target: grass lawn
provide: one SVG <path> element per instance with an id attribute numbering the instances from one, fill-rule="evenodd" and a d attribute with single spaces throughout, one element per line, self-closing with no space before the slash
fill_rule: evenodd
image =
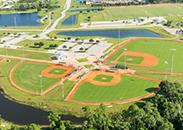
<path id="1" fill-rule="evenodd" d="M 82 63 L 83 62 L 87 62 L 89 60 L 86 58 L 79 58 L 81 59 L 77 59 L 77 61 Z"/>
<path id="2" fill-rule="evenodd" d="M 59 68 L 54 68 L 53 70 L 48 73 L 53 74 L 60 74 L 58 75 L 62 74 L 61 75 L 65 73 L 67 70 Z"/>
<path id="3" fill-rule="evenodd" d="M 95 67 L 91 64 L 87 64 L 89 65 L 84 65 L 85 67 L 89 69 L 93 67 Z"/>
<path id="4" fill-rule="evenodd" d="M 156 57 L 157 58 L 159 63 L 156 66 L 148 68 L 148 69 L 157 70 L 170 70 L 172 63 L 172 55 L 174 55 L 174 71 L 179 72 L 183 72 L 183 63 L 181 59 L 181 58 L 183 54 L 182 49 L 183 51 L 183 43 L 175 42 L 175 41 L 157 40 L 153 40 L 147 39 L 149 40 L 137 40 L 132 43 L 129 44 L 124 47 L 126 48 L 130 51 L 140 52 L 147 53 Z M 114 54 L 110 59 L 109 62 L 114 60 L 123 52 L 123 48 L 122 48 Z M 170 50 L 173 48 L 177 49 L 176 50 L 176 52 L 174 53 Z M 169 65 L 165 64 L 165 61 L 168 61 Z M 137 67 L 139 66 L 134 66 Z M 131 66 L 130 64 L 129 66 Z M 134 67 L 133 65 L 132 67 Z"/>
<path id="5" fill-rule="evenodd" d="M 16 84 L 24 88 L 33 92 L 41 92 L 41 81 L 42 83 L 43 90 L 44 90 L 50 87 L 55 84 L 55 83 L 60 81 L 60 79 L 58 78 L 48 78 L 43 76 L 42 79 L 40 76 L 42 71 L 51 65 L 45 64 L 38 64 L 30 63 L 30 64 L 25 62 L 16 69 L 14 75 L 14 79 L 16 82 Z"/>
<path id="6" fill-rule="evenodd" d="M 178 28 L 183 27 L 182 22 L 183 22 L 183 18 L 182 15 L 170 15 L 172 16 L 168 16 L 165 18 L 169 21 L 171 21 L 170 27 L 174 28 Z"/>
<path id="7" fill-rule="evenodd" d="M 94 13 L 90 13 L 90 14 L 92 21 L 107 21 L 123 19 L 130 19 L 147 16 L 151 17 L 160 16 L 164 16 L 179 15 L 183 15 L 183 4 L 155 4 L 153 5 L 134 6 L 130 6 L 112 7 L 108 7 L 106 8 L 102 11 Z M 134 11 L 135 10 L 137 11 Z M 159 11 L 160 10 L 162 11 Z"/>
<path id="8" fill-rule="evenodd" d="M 33 50 L 37 50 L 46 51 L 49 49 L 50 45 L 58 45 L 58 46 L 62 44 L 64 42 L 60 40 L 50 40 L 46 39 L 38 40 L 27 40 L 29 39 L 25 40 L 21 42 L 20 42 L 16 45 L 22 46 L 27 49 Z M 34 43 L 38 43 L 41 42 L 44 44 L 43 46 L 39 48 L 34 48 L 33 45 L 34 47 Z"/>
<path id="9" fill-rule="evenodd" d="M 88 102 L 109 101 L 118 101 L 124 99 L 135 98 L 133 97 L 141 96 L 149 92 L 149 90 L 157 86 L 157 83 L 152 82 L 141 79 L 135 78 L 134 77 L 122 76 L 121 78 L 121 82 L 118 84 L 114 86 L 104 87 L 97 86 L 92 84 L 88 82 L 83 83 L 79 88 L 75 94 L 73 95 L 73 99 Z"/>
<path id="10" fill-rule="evenodd" d="M 110 82 L 113 78 L 113 76 L 106 75 L 100 74 L 102 75 L 98 75 L 93 79 L 100 82 Z"/>
<path id="11" fill-rule="evenodd" d="M 121 56 L 118 60 L 119 63 L 125 63 L 126 60 L 126 63 L 139 64 L 143 61 L 143 57 L 127 56 L 129 55 L 124 56 L 126 55 Z"/>
<path id="12" fill-rule="evenodd" d="M 15 56 L 28 58 L 35 59 L 47 60 L 51 60 L 50 57 L 51 56 L 53 55 L 49 53 L 46 53 L 34 51 L 24 50 L 26 49 L 22 50 L 24 49 L 7 49 L 7 50 L 4 48 L 0 48 L 0 55 L 2 55 Z"/>

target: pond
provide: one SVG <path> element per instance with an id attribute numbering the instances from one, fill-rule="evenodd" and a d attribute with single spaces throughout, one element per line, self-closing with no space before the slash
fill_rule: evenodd
<path id="1" fill-rule="evenodd" d="M 33 108 L 33 107 L 22 104 L 12 101 L 5 97 L 3 93 L 1 91 L 0 93 L 0 114 L 2 118 L 8 121 L 13 122 L 17 124 L 24 125 L 32 123 L 35 123 L 41 125 L 48 125 L 48 120 L 47 115 L 48 117 L 48 112 L 40 110 L 40 109 Z M 73 122 L 74 123 L 79 124 L 83 122 L 85 120 L 82 118 L 78 118 L 74 116 L 70 115 L 63 115 L 61 118 L 64 120 L 69 120 Z"/>
<path id="2" fill-rule="evenodd" d="M 64 31 L 57 34 L 67 36 L 73 36 L 78 37 L 85 36 L 89 37 L 94 36 L 106 37 L 111 38 L 120 38 L 135 37 L 162 37 L 158 34 L 147 30 L 121 30 L 118 29 L 114 30 L 97 30 L 81 31 Z"/>
<path id="3" fill-rule="evenodd" d="M 99 9 L 95 8 L 97 9 L 82 9 L 70 10 L 70 12 L 94 12 L 103 10 L 104 9 Z"/>
<path id="4" fill-rule="evenodd" d="M 75 25 L 77 22 L 77 15 L 72 15 L 70 16 L 63 21 L 62 24 L 63 25 Z"/>
<path id="5" fill-rule="evenodd" d="M 34 13 L 23 13 L 7 14 L 0 14 L 0 26 L 39 26 L 42 24 L 37 21 L 42 17 L 39 16 L 37 12 L 32 12 Z"/>
<path id="6" fill-rule="evenodd" d="M 86 0 L 76 0 L 76 2 L 86 2 Z"/>

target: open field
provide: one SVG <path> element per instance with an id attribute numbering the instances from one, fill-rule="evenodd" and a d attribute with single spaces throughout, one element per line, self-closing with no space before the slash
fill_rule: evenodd
<path id="1" fill-rule="evenodd" d="M 9 56 L 14 56 L 28 58 L 34 59 L 47 60 L 51 60 L 50 57 L 51 55 L 52 57 L 52 54 L 43 52 L 27 50 L 23 49 L 10 49 L 0 48 L 0 55 Z"/>
<path id="2" fill-rule="evenodd" d="M 183 63 L 181 59 L 180 61 L 180 57 L 182 54 L 183 44 L 182 42 L 167 40 L 150 39 L 146 38 L 148 39 L 141 39 L 133 41 L 128 44 L 124 46 L 116 52 L 112 54 L 111 54 L 110 58 L 108 58 L 107 62 L 110 63 L 114 63 L 123 64 L 124 66 L 125 60 L 124 61 L 125 55 L 120 56 L 123 52 L 124 54 L 124 48 L 128 49 L 127 50 L 127 52 L 139 52 L 143 53 L 148 54 L 156 58 L 157 62 L 157 65 L 151 66 L 139 66 L 137 62 L 136 61 L 137 59 L 132 57 L 131 60 L 131 61 L 126 60 L 128 66 L 134 68 L 141 68 L 151 70 L 170 71 L 172 63 L 172 56 L 174 56 L 174 67 L 173 71 L 176 72 L 183 72 L 183 67 L 182 69 Z M 176 49 L 175 53 L 171 51 L 171 49 Z M 117 60 L 115 59 L 120 60 L 120 62 L 113 62 Z M 168 63 L 168 65 L 166 64 L 165 63 L 166 60 Z M 142 59 L 142 56 L 140 56 L 137 58 L 141 57 Z"/>
<path id="3" fill-rule="evenodd" d="M 164 16 L 179 15 L 183 15 L 183 5 L 181 4 L 157 4 L 153 5 L 133 6 L 113 7 L 109 8 L 105 8 L 104 11 L 93 13 L 90 14 L 92 22 L 93 21 L 107 21 L 123 19 L 131 19 L 141 17 L 145 17 L 145 16 L 149 17 Z M 134 11 L 134 10 L 138 10 L 139 11 Z"/>

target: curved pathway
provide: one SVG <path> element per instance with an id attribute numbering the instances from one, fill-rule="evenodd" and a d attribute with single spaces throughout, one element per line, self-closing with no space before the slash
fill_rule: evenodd
<path id="1" fill-rule="evenodd" d="M 51 32 L 55 30 L 57 25 L 58 25 L 61 20 L 66 16 L 66 12 L 70 9 L 71 3 L 73 1 L 69 0 L 66 0 L 66 3 L 64 9 L 61 13 L 61 15 L 53 24 L 49 29 L 43 30 L 43 32 L 38 36 L 42 37 L 46 37 L 44 38 L 48 37 L 46 35 Z"/>

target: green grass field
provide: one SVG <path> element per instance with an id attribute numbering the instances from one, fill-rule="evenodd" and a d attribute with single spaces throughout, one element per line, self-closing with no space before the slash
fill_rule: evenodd
<path id="1" fill-rule="evenodd" d="M 93 21 L 107 21 L 123 19 L 130 19 L 147 16 L 151 17 L 160 16 L 166 16 L 179 15 L 183 15 L 183 4 L 154 4 L 156 5 L 136 6 L 127 6 L 106 8 L 102 11 L 94 13 L 90 13 L 91 19 Z M 139 11 L 134 11 L 134 10 L 138 10 Z M 80 16 L 83 17 L 85 16 Z M 162 11 L 159 11 L 160 10 Z"/>
<path id="2" fill-rule="evenodd" d="M 14 56 L 28 58 L 33 59 L 48 60 L 52 60 L 49 58 L 53 55 L 49 53 L 48 53 L 30 50 L 29 52 L 29 50 L 21 49 L 10 49 L 0 48 L 0 55 L 10 56 Z"/>
<path id="3" fill-rule="evenodd" d="M 151 81 L 147 81 L 145 80 L 132 77 L 125 76 L 121 76 L 121 82 L 118 84 L 114 86 L 103 87 L 94 85 L 88 82 L 83 83 L 76 92 L 73 96 L 73 99 L 86 102 L 90 102 L 115 101 L 120 101 L 118 100 L 133 98 L 138 96 L 142 96 L 142 95 L 147 93 L 153 88 L 157 86 L 157 83 Z"/>
<path id="4" fill-rule="evenodd" d="M 21 86 L 21 87 L 31 91 L 34 92 L 41 92 L 41 89 L 44 90 L 50 87 L 55 84 L 55 83 L 60 81 L 60 79 L 58 78 L 49 78 L 42 76 L 41 78 L 41 72 L 45 69 L 51 65 L 45 64 L 34 64 L 24 63 L 18 67 L 15 71 L 14 76 L 14 80 L 15 80 L 17 85 Z M 42 89 L 41 87 L 42 85 Z"/>
<path id="5" fill-rule="evenodd" d="M 182 50 L 183 48 L 183 43 L 175 42 L 175 41 L 157 40 L 153 40 L 147 39 L 149 40 L 137 40 L 132 43 L 129 44 L 124 47 L 128 49 L 128 51 L 132 51 L 139 52 L 147 53 L 156 57 L 157 58 L 159 63 L 156 66 L 152 67 L 144 67 L 142 68 L 146 68 L 154 70 L 170 70 L 172 63 L 172 55 L 174 55 L 173 61 L 174 60 L 173 64 L 174 68 L 174 71 L 179 72 L 183 72 L 183 63 L 181 59 L 181 57 L 183 54 Z M 123 51 L 123 48 L 122 48 L 114 54 L 110 59 L 108 62 L 115 60 Z M 174 49 L 172 48 L 176 49 L 176 52 L 172 52 L 171 49 Z M 166 62 L 164 61 L 168 61 L 168 65 L 164 63 Z M 129 66 L 133 67 L 135 66 L 130 65 Z M 137 66 L 134 67 L 138 67 L 139 66 Z M 122 64 L 124 64 L 123 62 Z"/>
<path id="6" fill-rule="evenodd" d="M 86 58 L 79 58 L 81 59 L 77 59 L 77 61 L 82 63 L 83 62 L 87 62 L 89 60 Z"/>
<path id="7" fill-rule="evenodd" d="M 43 51 L 47 51 L 49 49 L 50 45 L 60 45 L 64 42 L 60 40 L 50 40 L 46 39 L 38 40 L 27 40 L 29 39 L 25 40 L 21 42 L 20 42 L 16 45 L 22 46 L 26 49 L 35 50 Z M 33 48 L 35 42 L 36 43 L 40 43 L 41 41 L 44 45 L 42 47 L 38 48 Z"/>

